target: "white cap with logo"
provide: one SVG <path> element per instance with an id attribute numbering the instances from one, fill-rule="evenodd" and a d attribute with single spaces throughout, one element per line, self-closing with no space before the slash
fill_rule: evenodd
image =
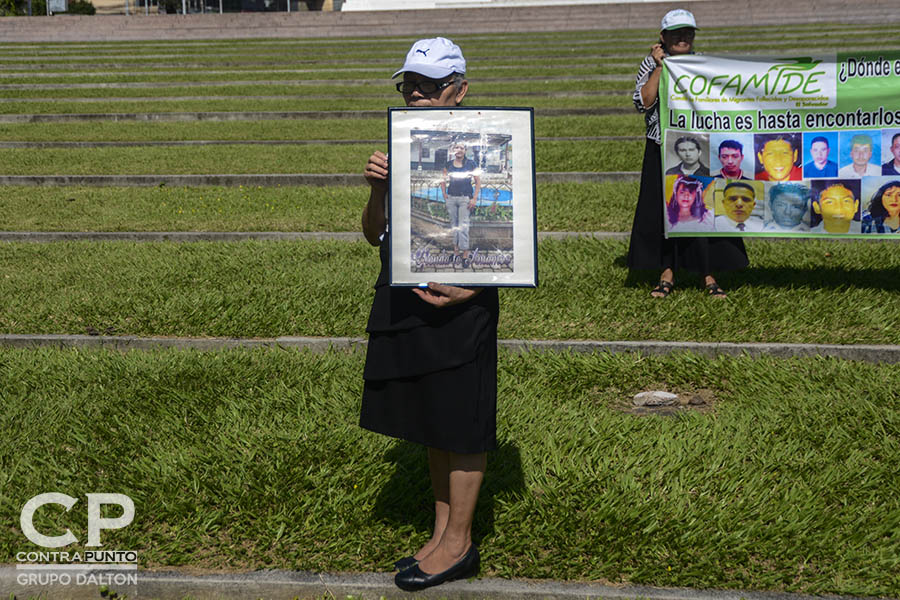
<path id="1" fill-rule="evenodd" d="M 442 37 L 423 39 L 414 43 L 407 55 L 403 67 L 394 74 L 392 78 L 404 72 L 414 72 L 432 79 L 442 79 L 454 73 L 464 74 L 466 70 L 466 63 L 460 48 L 450 40 Z"/>
<path id="2" fill-rule="evenodd" d="M 661 31 L 674 30 L 689 27 L 697 29 L 696 21 L 693 15 L 690 11 L 683 9 L 675 9 L 666 13 L 661 22 Z"/>

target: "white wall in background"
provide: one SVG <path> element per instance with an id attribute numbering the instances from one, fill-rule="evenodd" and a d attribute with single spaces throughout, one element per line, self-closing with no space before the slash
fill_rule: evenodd
<path id="1" fill-rule="evenodd" d="M 660 0 L 344 0 L 341 10 L 346 11 L 404 10 L 445 8 L 488 7 L 515 6 L 539 6 L 593 4 L 656 2 Z M 695 0 L 678 0 L 682 2 Z"/>

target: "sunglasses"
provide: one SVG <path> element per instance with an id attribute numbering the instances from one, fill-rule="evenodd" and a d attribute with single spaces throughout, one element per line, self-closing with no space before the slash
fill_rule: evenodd
<path id="1" fill-rule="evenodd" d="M 407 81 L 398 82 L 395 86 L 398 92 L 405 94 L 411 94 L 416 90 L 425 95 L 431 95 L 452 85 L 453 81 L 438 82 L 426 79 L 417 82 Z"/>
<path id="2" fill-rule="evenodd" d="M 695 30 L 688 28 L 681 28 L 681 29 L 665 31 L 672 39 L 679 40 L 691 40 L 695 39 Z"/>

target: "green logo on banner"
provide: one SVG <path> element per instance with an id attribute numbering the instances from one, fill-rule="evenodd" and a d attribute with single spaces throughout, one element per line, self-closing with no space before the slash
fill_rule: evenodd
<path id="1" fill-rule="evenodd" d="M 783 62 L 774 64 L 764 71 L 714 75 L 712 77 L 702 74 L 693 75 L 685 74 L 678 76 L 675 81 L 675 92 L 697 96 L 711 95 L 754 98 L 776 94 L 789 94 L 797 92 L 807 95 L 823 94 L 821 78 L 827 73 L 823 70 L 815 70 L 822 61 L 808 57 L 778 59 Z"/>

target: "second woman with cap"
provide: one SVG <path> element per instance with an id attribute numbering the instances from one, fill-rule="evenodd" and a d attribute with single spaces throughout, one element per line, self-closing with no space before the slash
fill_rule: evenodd
<path id="1" fill-rule="evenodd" d="M 710 296 L 722 298 L 726 295 L 712 274 L 715 271 L 728 271 L 746 267 L 748 261 L 743 242 L 740 238 L 713 238 L 699 237 L 666 239 L 664 235 L 663 212 L 661 205 L 663 194 L 663 180 L 661 170 L 661 141 L 659 117 L 659 85 L 664 61 L 667 57 L 692 53 L 695 34 L 697 27 L 693 14 L 683 8 L 669 11 L 662 19 L 659 42 L 651 46 L 651 53 L 642 61 L 638 72 L 633 100 L 638 111 L 645 114 L 646 126 L 646 144 L 641 175 L 639 195 L 631 235 L 627 263 L 630 269 L 653 269 L 661 272 L 658 285 L 651 292 L 651 296 L 665 298 L 674 289 L 674 271 L 680 269 L 692 271 L 703 276 L 706 289 Z"/>

